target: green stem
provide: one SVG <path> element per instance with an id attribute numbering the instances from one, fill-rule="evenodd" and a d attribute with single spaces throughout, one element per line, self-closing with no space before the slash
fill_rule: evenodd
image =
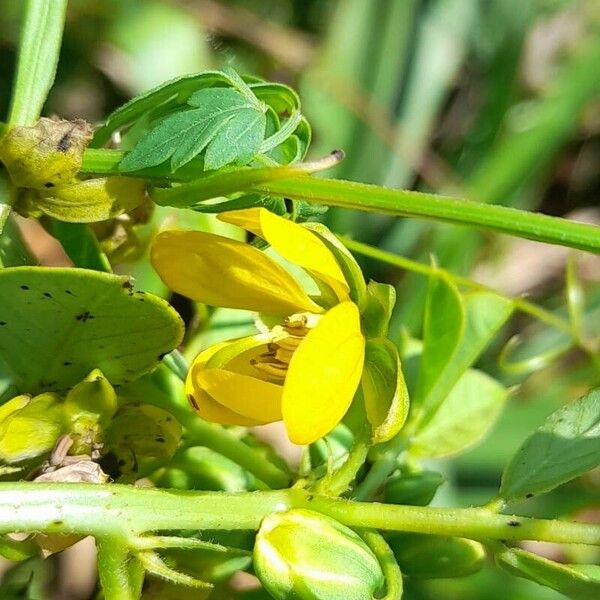
<path id="1" fill-rule="evenodd" d="M 600 525 L 497 514 L 481 508 L 456 509 L 364 503 L 313 495 L 300 489 L 232 494 L 220 492 L 196 492 L 142 488 L 114 484 L 102 485 L 19 482 L 0 483 L 0 533 L 38 531 L 54 533 L 75 533 L 119 541 L 150 531 L 198 529 L 253 530 L 258 528 L 264 517 L 274 512 L 294 508 L 312 509 L 327 515 L 351 527 L 466 537 L 472 539 L 534 540 L 561 543 L 600 545 Z"/>
<path id="2" fill-rule="evenodd" d="M 347 181 L 303 177 L 264 183 L 253 187 L 254 191 L 325 205 L 398 216 L 431 219 L 461 225 L 472 226 L 537 241 L 580 249 L 600 254 L 600 227 L 497 205 L 490 205 L 448 197 L 412 191 L 389 189 L 377 186 Z"/>
<path id="3" fill-rule="evenodd" d="M 596 226 L 497 205 L 491 205 L 432 194 L 406 190 L 398 190 L 348 181 L 308 177 L 311 167 L 299 164 L 279 167 L 243 169 L 215 173 L 198 178 L 198 172 L 182 169 L 172 174 L 161 166 L 130 175 L 187 182 L 177 187 L 153 190 L 153 198 L 157 204 L 176 207 L 188 207 L 208 199 L 243 192 L 257 192 L 320 204 L 402 217 L 424 218 L 485 229 L 542 242 L 576 248 L 600 254 L 600 229 Z M 83 157 L 82 174 L 105 174 L 117 172 L 122 152 L 88 148 Z M 304 169 L 306 174 L 297 174 Z"/>
<path id="4" fill-rule="evenodd" d="M 31 126 L 38 120 L 55 76 L 61 44 L 67 5 L 67 0 L 27 0 L 25 4 L 17 70 L 16 74 L 8 119 L 8 126 Z"/>
<path id="5" fill-rule="evenodd" d="M 531 316 L 570 337 L 574 345 L 578 346 L 580 350 L 587 354 L 596 369 L 600 372 L 600 358 L 594 345 L 590 343 L 577 333 L 568 319 L 563 318 L 552 312 L 521 297 L 514 297 L 508 296 L 490 287 L 472 280 L 466 277 L 459 276 L 438 267 L 433 267 L 371 246 L 345 237 L 340 235 L 341 240 L 348 249 L 359 254 L 426 276 L 435 276 L 441 273 L 457 285 L 473 290 L 489 292 L 494 294 L 511 302 L 516 309 Z"/>
<path id="6" fill-rule="evenodd" d="M 371 435 L 371 427 L 366 421 L 357 436 L 347 458 L 340 468 L 327 475 L 322 479 L 318 481 L 312 489 L 317 494 L 321 494 L 333 496 L 337 496 L 346 491 L 355 478 L 358 471 L 363 464 L 366 458 L 370 447 Z"/>
<path id="7" fill-rule="evenodd" d="M 105 600 L 138 600 L 141 591 L 142 576 L 134 558 L 130 556 L 129 549 L 125 539 L 119 536 L 102 537 L 97 539 L 98 557 L 98 570 L 100 582 Z"/>
<path id="8" fill-rule="evenodd" d="M 370 530 L 366 530 L 360 533 L 360 534 L 377 558 L 382 568 L 385 578 L 386 594 L 379 600 L 401 600 L 403 592 L 403 583 L 402 574 L 394 555 L 391 549 L 383 537 L 376 531 Z"/>
<path id="9" fill-rule="evenodd" d="M 515 308 L 531 316 L 572 337 L 573 333 L 572 328 L 568 320 L 564 319 L 549 311 L 523 298 L 506 296 L 493 288 L 464 277 L 456 275 L 448 271 L 421 263 L 342 236 L 341 240 L 347 248 L 354 252 L 394 266 L 427 276 L 438 275 L 442 273 L 455 284 L 474 290 L 490 292 L 513 303 Z"/>
<path id="10" fill-rule="evenodd" d="M 389 475 L 393 472 L 397 465 L 398 456 L 402 453 L 407 444 L 407 436 L 405 430 L 399 435 L 388 443 L 385 451 L 379 456 L 371 467 L 363 481 L 357 487 L 353 495 L 356 500 L 367 500 L 371 498 L 381 486 Z"/>

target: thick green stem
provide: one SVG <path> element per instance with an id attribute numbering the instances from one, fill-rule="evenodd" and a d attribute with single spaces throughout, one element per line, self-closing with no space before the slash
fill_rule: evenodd
<path id="1" fill-rule="evenodd" d="M 316 178 L 307 175 L 295 175 L 294 171 L 301 170 L 299 165 L 285 167 L 242 169 L 199 177 L 199 173 L 182 169 L 173 174 L 161 167 L 131 174 L 137 176 L 187 182 L 177 187 L 153 190 L 153 199 L 162 206 L 187 207 L 212 198 L 243 192 L 259 192 L 324 205 L 399 216 L 429 219 L 494 231 L 528 239 L 600 253 L 600 229 L 596 226 L 497 205 L 492 205 L 432 194 L 406 190 L 399 190 L 348 181 Z M 84 154 L 82 173 L 91 174 L 116 173 L 123 153 L 109 150 L 88 149 Z"/>
<path id="2" fill-rule="evenodd" d="M 126 539 L 119 536 L 108 536 L 97 539 L 98 555 L 98 569 L 100 582 L 105 600 L 137 600 L 140 596 L 143 573 L 135 558 L 130 555 Z"/>
<path id="3" fill-rule="evenodd" d="M 272 512 L 295 508 L 311 509 L 330 516 L 351 527 L 467 537 L 472 539 L 533 540 L 562 543 L 600 545 L 600 525 L 552 520 L 535 519 L 496 514 L 484 509 L 456 509 L 362 503 L 314 495 L 300 489 L 232 494 L 220 492 L 193 492 L 139 488 L 114 484 L 108 485 L 12 482 L 0 484 L 0 533 L 38 531 L 57 533 L 76 533 L 93 535 L 102 538 L 127 539 L 145 532 L 161 530 L 216 529 L 237 530 L 258 528 L 263 518 Z"/>
<path id="4" fill-rule="evenodd" d="M 326 205 L 397 216 L 431 219 L 461 225 L 466 225 L 547 243 L 571 247 L 600 254 L 600 227 L 497 205 L 490 205 L 448 197 L 411 191 L 389 189 L 373 185 L 344 181 L 303 177 L 266 183 L 253 187 L 254 191 Z"/>
<path id="5" fill-rule="evenodd" d="M 67 0 L 27 0 L 25 4 L 17 70 L 8 119 L 8 126 L 31 126 L 38 120 L 55 76 L 65 19 Z"/>

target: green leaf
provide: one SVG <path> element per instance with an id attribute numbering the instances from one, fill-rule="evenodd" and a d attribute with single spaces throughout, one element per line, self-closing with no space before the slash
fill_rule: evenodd
<path id="1" fill-rule="evenodd" d="M 14 266 L 19 266 L 35 264 L 36 260 L 32 255 L 24 240 L 20 230 L 13 216 L 9 215 L 0 234 L 0 265 L 5 267 Z"/>
<path id="2" fill-rule="evenodd" d="M 84 223 L 69 223 L 55 219 L 51 219 L 48 227 L 49 231 L 61 244 L 66 253 L 72 261 L 75 267 L 90 269 L 95 271 L 110 272 L 111 268 L 108 259 L 101 249 L 98 241 L 90 226 Z"/>
<path id="3" fill-rule="evenodd" d="M 463 335 L 466 317 L 464 304 L 457 288 L 449 279 L 441 275 L 430 277 L 425 309 L 423 339 L 424 346 L 422 356 L 420 374 L 414 399 L 414 403 L 418 405 L 423 404 L 450 365 L 452 357 L 456 353 Z"/>
<path id="4" fill-rule="evenodd" d="M 559 564 L 526 551 L 514 548 L 508 548 L 495 555 L 497 564 L 502 568 L 515 576 L 525 578 L 555 590 L 574 600 L 596 600 L 600 595 L 600 579 L 597 575 L 592 577 L 576 566 Z"/>
<path id="5" fill-rule="evenodd" d="M 456 289 L 452 284 L 441 277 L 438 285 L 429 292 L 426 307 L 426 314 L 424 344 L 421 372 L 417 389 L 417 401 L 421 401 L 421 408 L 422 413 L 420 427 L 425 427 L 435 414 L 465 371 L 472 365 L 513 311 L 513 303 L 509 300 L 488 292 L 476 292 L 465 294 L 461 300 Z"/>
<path id="6" fill-rule="evenodd" d="M 600 465 L 600 390 L 594 390 L 587 395 L 561 408 L 549 416 L 543 425 L 523 443 L 504 471 L 500 492 L 501 496 L 508 500 L 523 498 L 529 495 L 548 491 Z"/>
<path id="7" fill-rule="evenodd" d="M 510 392 L 498 382 L 482 372 L 470 369 L 465 372 L 432 418 L 416 435 L 411 441 L 410 452 L 414 457 L 443 457 L 456 454 L 481 440 L 494 424 L 502 409 Z"/>
<path id="8" fill-rule="evenodd" d="M 112 112 L 106 119 L 104 125 L 96 131 L 92 143 L 93 147 L 99 147 L 109 140 L 112 133 L 132 123 L 147 113 L 162 105 L 170 106 L 185 103 L 192 93 L 201 88 L 217 84 L 226 85 L 233 85 L 232 81 L 225 73 L 218 71 L 207 71 L 177 78 L 167 82 L 133 98 L 129 101 Z"/>
<path id="9" fill-rule="evenodd" d="M 142 292 L 135 292 L 128 278 L 77 269 L 30 267 L 0 269 L 0 369 L 5 371 L 20 391 L 30 393 L 67 389 L 83 379 L 95 368 L 100 368 L 110 382 L 114 385 L 134 380 L 155 367 L 163 355 L 176 347 L 183 336 L 183 325 L 177 313 L 162 299 Z"/>
<path id="10" fill-rule="evenodd" d="M 249 162 L 258 151 L 265 135 L 266 117 L 257 101 L 252 103 L 237 90 L 229 88 L 209 88 L 200 90 L 192 95 L 187 104 L 198 108 L 178 112 L 163 119 L 140 140 L 133 150 L 124 157 L 120 164 L 121 171 L 134 171 L 158 165 L 170 158 L 173 172 L 205 150 L 205 169 L 217 169 L 236 160 L 244 163 Z"/>
<path id="11" fill-rule="evenodd" d="M 373 428 L 373 443 L 380 443 L 388 441 L 398 433 L 404 424 L 408 415 L 409 403 L 408 393 L 400 365 L 397 349 L 392 342 L 384 338 L 367 340 L 365 350 L 365 363 L 361 383 L 367 417 Z"/>

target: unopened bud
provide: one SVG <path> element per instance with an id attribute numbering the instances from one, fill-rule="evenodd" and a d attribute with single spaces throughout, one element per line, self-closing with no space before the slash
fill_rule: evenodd
<path id="1" fill-rule="evenodd" d="M 371 600 L 384 583 L 384 577 L 377 559 L 365 543 L 355 532 L 331 518 L 309 510 L 296 509 L 281 513 L 276 513 L 265 518 L 257 535 L 254 552 L 254 564 L 255 570 L 264 587 L 275 599 L 322 600 Z"/>

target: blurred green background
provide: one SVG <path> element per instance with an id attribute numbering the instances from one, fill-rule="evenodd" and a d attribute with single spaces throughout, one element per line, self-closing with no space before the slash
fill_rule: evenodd
<path id="1" fill-rule="evenodd" d="M 71 0 L 56 84 L 45 112 L 97 121 L 133 95 L 178 75 L 228 65 L 242 71 L 290 84 L 300 91 L 305 113 L 314 128 L 313 158 L 343 147 L 348 157 L 333 173 L 337 177 L 397 187 L 431 191 L 600 223 L 600 2 L 594 0 L 208 0 Z M 463 228 L 330 209 L 324 220 L 334 231 L 426 263 L 433 253 L 442 267 L 467 275 L 509 294 L 526 294 L 552 310 L 564 311 L 564 271 L 568 253 L 560 249 L 477 232 Z M 519 358 L 542 353 L 562 340 L 524 318 L 517 318 L 479 365 L 516 389 L 510 405 L 491 436 L 476 448 L 454 460 L 434 464 L 451 481 L 436 498 L 436 504 L 465 505 L 486 501 L 494 495 L 504 463 L 525 437 L 557 406 L 598 383 L 599 373 L 580 353 L 569 351 L 537 373 L 507 373 L 498 367 L 497 352 L 514 332 L 523 332 Z M 463 580 L 408 584 L 408 599 L 550 600 L 560 595 L 525 581 L 507 577 L 491 568 Z M 396 284 L 399 297 L 391 334 L 398 341 L 404 330 L 419 336 L 426 279 L 364 258 L 366 275 Z M 540 516 L 572 516 L 585 507 L 600 510 L 600 473 L 593 473 L 519 509 Z M 0 4 L 0 110 L 7 110 L 15 63 L 21 2 L 2 0 Z M 586 327 L 597 336 L 600 310 L 600 265 L 598 258 L 579 255 L 576 262 L 586 293 Z M 563 550 L 539 547 L 535 551 L 561 559 Z"/>

